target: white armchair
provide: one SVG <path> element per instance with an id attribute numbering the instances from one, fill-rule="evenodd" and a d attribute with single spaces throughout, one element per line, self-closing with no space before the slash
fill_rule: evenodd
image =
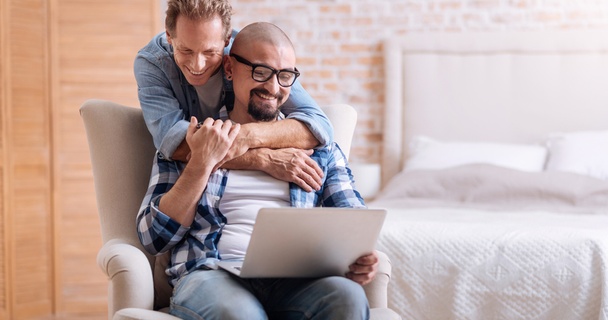
<path id="1" fill-rule="evenodd" d="M 172 290 L 164 273 L 168 259 L 167 255 L 155 257 L 148 254 L 143 250 L 136 233 L 135 218 L 147 187 L 155 149 L 150 135 L 145 125 L 141 110 L 102 100 L 88 100 L 79 108 L 86 129 L 90 150 L 99 215 L 101 223 L 103 246 L 98 253 L 97 260 L 99 266 L 109 279 L 109 288 L 108 313 L 109 319 L 149 319 L 179 319 L 166 313 Z M 399 319 L 399 316 L 387 307 L 387 288 L 390 277 L 391 266 L 387 256 L 381 253 L 380 269 L 374 281 L 365 287 L 371 309 L 372 319 Z M 356 121 L 356 111 L 349 105 L 335 105 L 324 108 L 335 128 L 335 138 L 347 154 L 350 149 L 350 144 Z"/>

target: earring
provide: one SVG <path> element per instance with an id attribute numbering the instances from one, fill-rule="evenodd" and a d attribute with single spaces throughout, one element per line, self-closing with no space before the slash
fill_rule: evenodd
<path id="1" fill-rule="evenodd" d="M 230 74 L 225 77 L 229 80 L 232 80 L 232 75 Z"/>

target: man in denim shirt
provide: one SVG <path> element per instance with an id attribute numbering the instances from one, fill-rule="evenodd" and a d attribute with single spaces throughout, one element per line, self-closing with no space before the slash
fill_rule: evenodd
<path id="1" fill-rule="evenodd" d="M 224 68 L 227 77 L 234 79 L 235 101 L 233 110 L 221 109 L 218 121 L 208 118 L 199 124 L 196 117 L 191 118 L 186 137 L 191 149 L 191 160 L 186 164 L 165 159 L 157 154 L 149 187 L 137 218 L 138 235 L 145 249 L 152 254 L 171 252 L 171 259 L 166 271 L 174 287 L 170 312 L 183 319 L 364 319 L 370 317 L 366 297 L 360 284 L 366 284 L 375 276 L 378 260 L 375 253 L 361 257 L 351 265 L 346 277 L 328 277 L 313 279 L 242 279 L 222 270 L 214 270 L 215 262 L 222 259 L 243 259 L 257 212 L 262 207 L 312 207 L 317 206 L 364 207 L 363 200 L 356 190 L 344 155 L 335 143 L 315 150 L 312 156 L 324 172 L 321 190 L 314 192 L 307 192 L 295 185 L 286 183 L 257 170 L 239 170 L 217 169 L 237 137 L 241 128 L 250 123 L 268 123 L 283 122 L 279 109 L 289 96 L 291 88 L 299 74 L 295 66 L 295 52 L 287 36 L 277 27 L 268 23 L 255 23 L 246 27 L 237 36 L 229 56 L 224 57 Z"/>
<path id="2" fill-rule="evenodd" d="M 163 157 L 186 162 L 190 151 L 185 139 L 189 117 L 194 116 L 200 119 L 211 117 L 217 119 L 220 107 L 225 104 L 231 109 L 233 97 L 231 80 L 225 78 L 221 67 L 223 54 L 228 52 L 235 32 L 231 32 L 230 18 L 233 10 L 227 0 L 169 0 L 165 24 L 166 32 L 159 34 L 139 52 L 135 60 L 134 69 L 137 82 L 139 99 L 146 123 L 153 137 L 155 145 Z M 308 93 L 296 81 L 289 99 L 281 109 L 288 119 L 274 124 L 249 124 L 243 126 L 232 147 L 221 164 L 224 168 L 261 170 L 278 179 L 296 183 L 307 191 L 320 189 L 321 174 L 320 169 L 309 157 L 313 148 L 329 144 L 333 139 L 333 130 L 329 121 Z"/>

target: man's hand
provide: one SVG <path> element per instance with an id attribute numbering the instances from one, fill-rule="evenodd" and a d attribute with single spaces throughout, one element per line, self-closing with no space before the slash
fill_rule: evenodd
<path id="1" fill-rule="evenodd" d="M 248 130 L 242 130 L 248 127 L 242 126 L 239 133 L 234 140 L 231 146 L 223 160 L 219 164 L 219 166 L 222 167 L 224 163 L 225 163 L 241 156 L 249 151 L 250 145 L 249 141 L 247 137 L 249 135 L 245 132 Z"/>
<path id="2" fill-rule="evenodd" d="M 192 117 L 190 125 L 187 132 L 186 139 L 191 151 L 191 160 L 197 162 L 205 163 L 214 166 L 213 170 L 217 169 L 220 163 L 230 148 L 240 129 L 240 124 L 234 124 L 230 121 L 224 122 L 221 120 L 215 120 L 211 118 L 207 118 L 201 123 L 197 123 L 196 117 Z"/>
<path id="3" fill-rule="evenodd" d="M 271 149 L 261 148 L 251 150 L 262 153 L 263 158 L 261 170 L 279 180 L 295 183 L 307 192 L 315 190 L 320 190 L 322 182 L 323 172 L 316 162 L 310 156 L 314 152 L 311 150 L 305 150 L 292 148 L 276 149 Z"/>
<path id="4" fill-rule="evenodd" d="M 348 278 L 362 285 L 367 284 L 372 281 L 375 276 L 377 272 L 378 264 L 379 260 L 377 255 L 375 251 L 373 253 L 365 256 L 360 257 L 357 261 L 349 266 L 350 271 L 344 275 Z"/>
<path id="5" fill-rule="evenodd" d="M 187 228 L 193 222 L 200 197 L 207 185 L 208 180 L 213 171 L 217 169 L 217 163 L 222 160 L 230 147 L 240 128 L 238 124 L 234 125 L 230 122 L 225 122 L 209 118 L 198 124 L 196 117 L 191 117 L 186 136 L 187 143 L 191 148 L 191 159 L 171 189 L 161 197 L 158 209 Z"/>

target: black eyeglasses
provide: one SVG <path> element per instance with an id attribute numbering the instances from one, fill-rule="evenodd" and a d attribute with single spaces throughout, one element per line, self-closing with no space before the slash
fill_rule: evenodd
<path id="1" fill-rule="evenodd" d="M 231 53 L 230 56 L 235 58 L 239 62 L 252 67 L 252 79 L 258 82 L 265 82 L 269 80 L 272 76 L 276 74 L 279 85 L 283 87 L 289 87 L 293 85 L 298 76 L 300 76 L 300 72 L 295 67 L 294 70 L 286 70 L 288 69 L 277 70 L 271 67 L 265 65 L 259 64 L 254 64 L 242 57 L 236 54 Z"/>

